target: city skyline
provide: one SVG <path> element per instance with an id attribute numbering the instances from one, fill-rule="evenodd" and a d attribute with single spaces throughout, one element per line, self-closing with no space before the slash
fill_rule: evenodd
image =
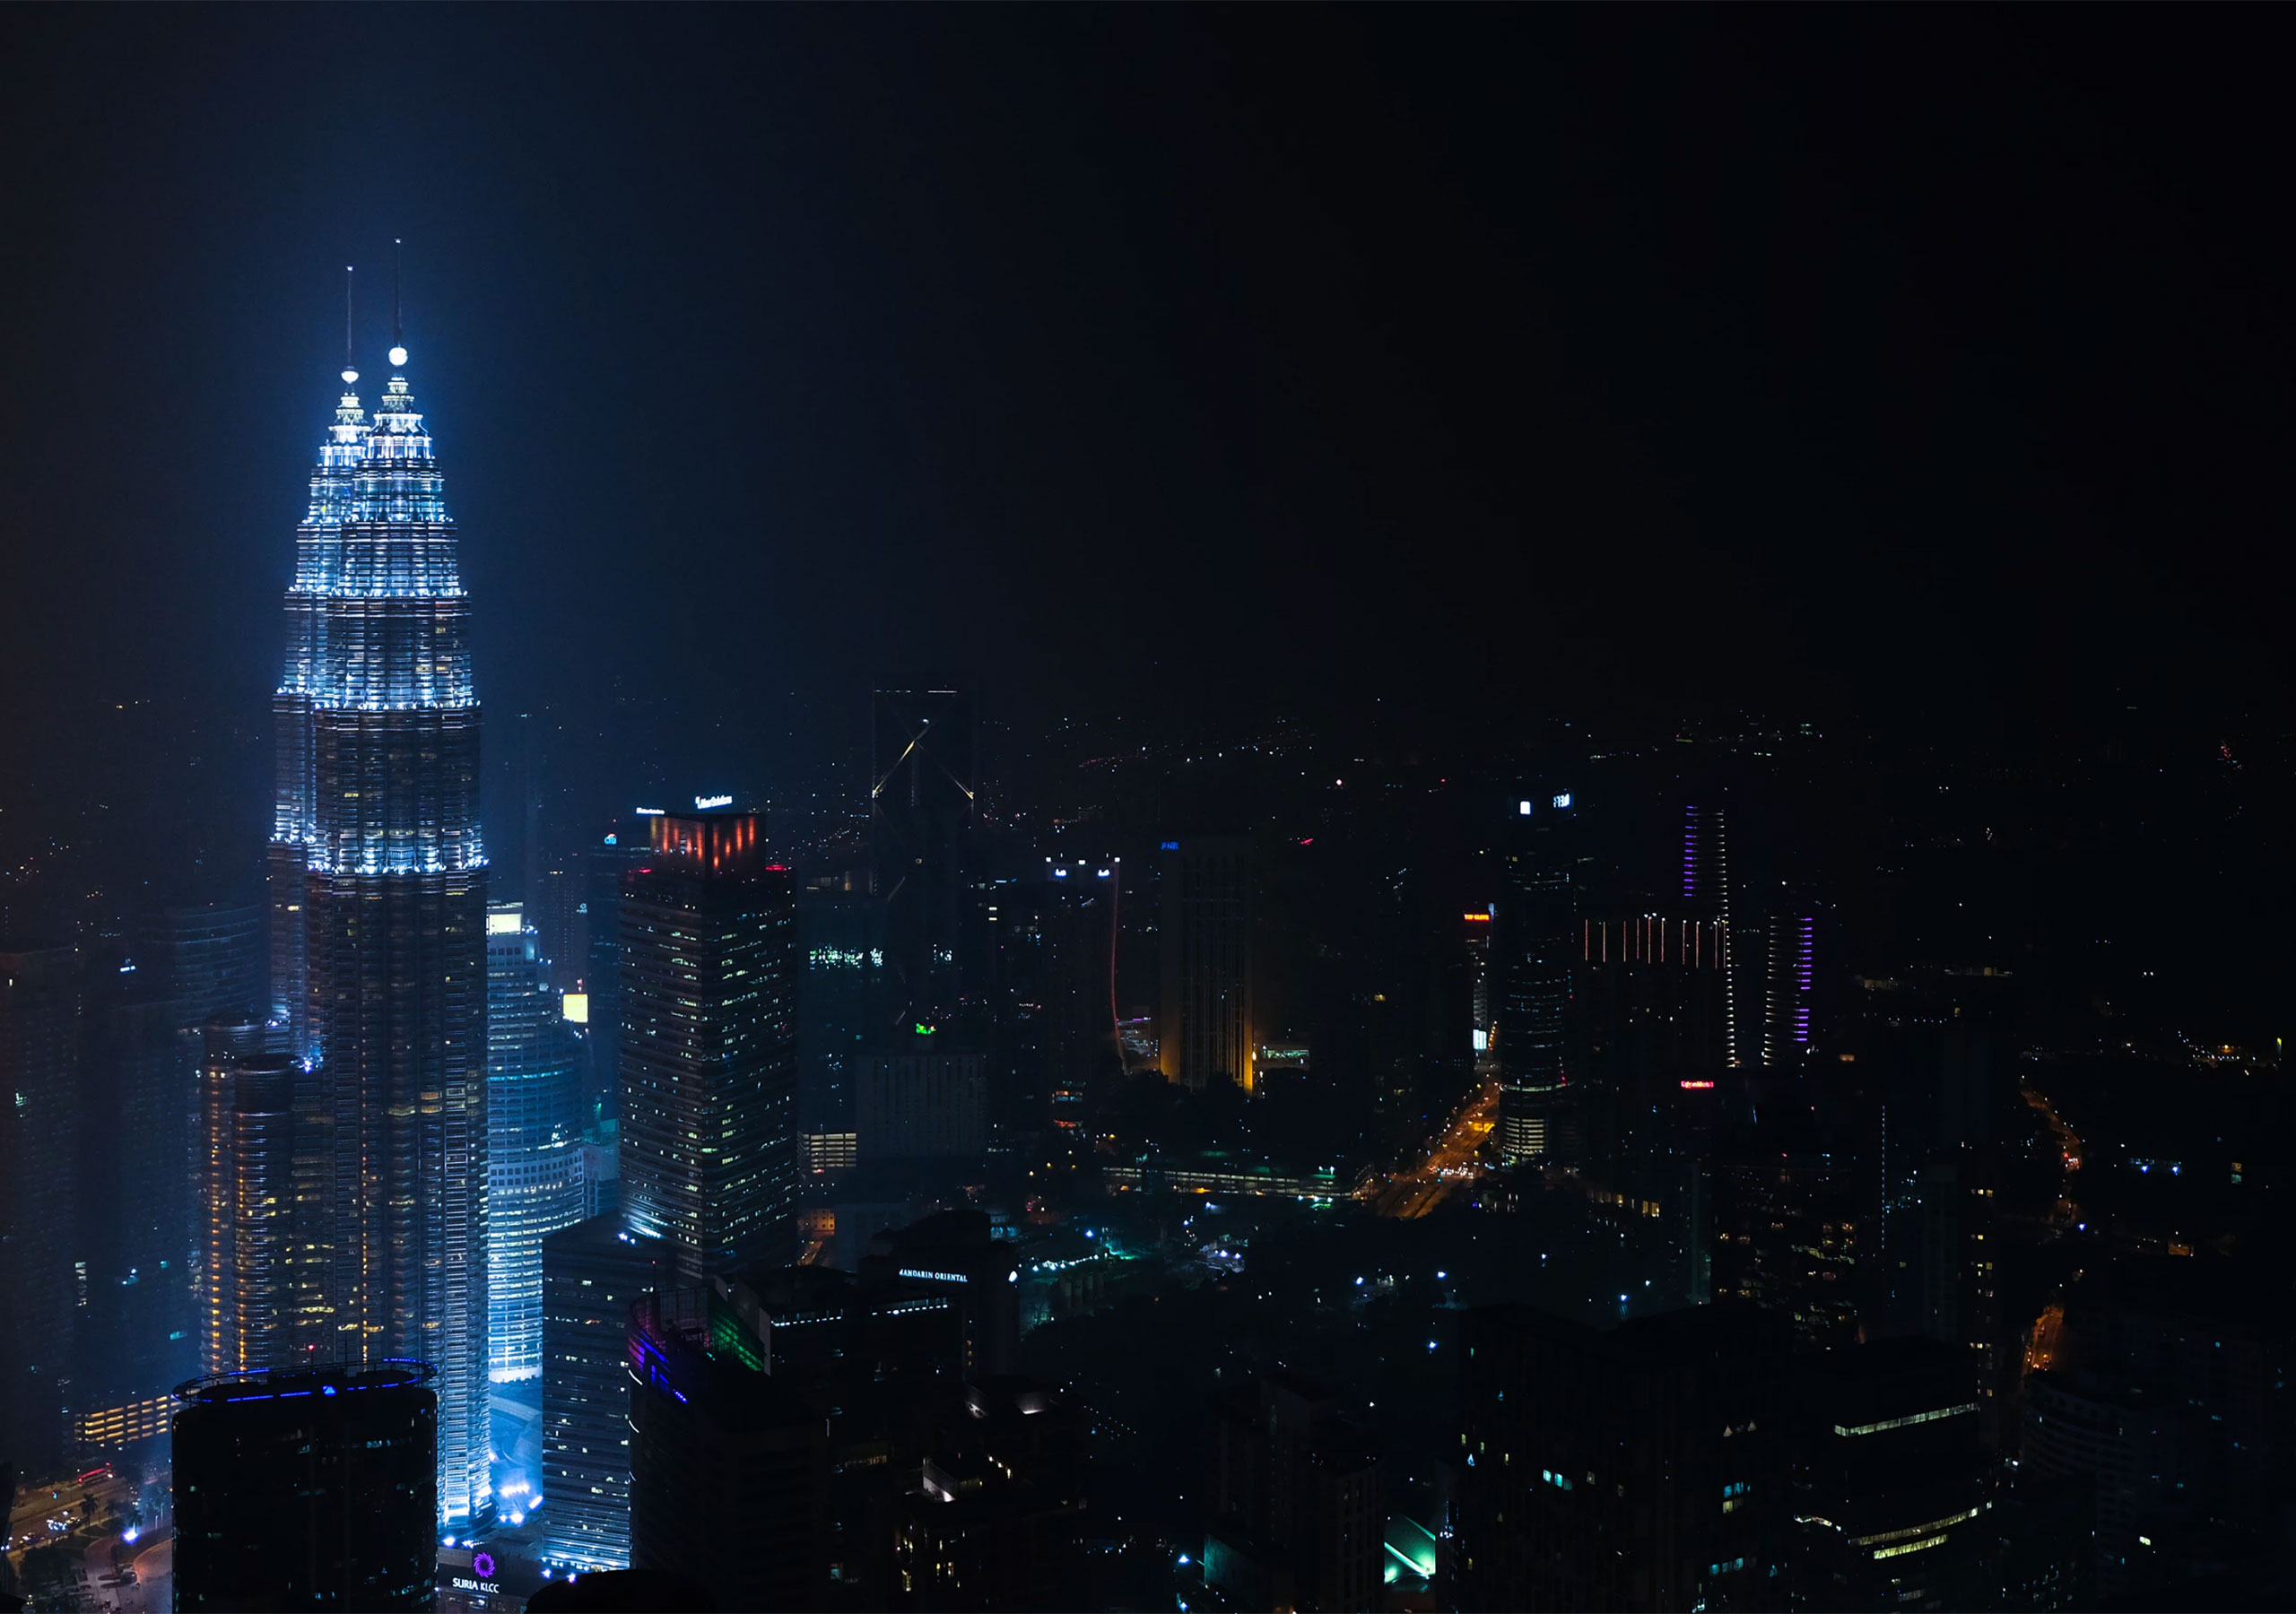
<path id="1" fill-rule="evenodd" d="M 2269 239 L 2278 60 L 2244 12 L 540 7 L 0 11 L 0 134 L 17 155 L 0 284 L 18 315 L 0 440 L 0 1607 L 108 1614 L 255 1605 L 509 1614 L 627 1608 L 1772 1610 L 2285 1606 L 2296 1438 L 2291 971 L 2296 971 L 2296 687 L 2278 439 L 2289 337 Z"/>

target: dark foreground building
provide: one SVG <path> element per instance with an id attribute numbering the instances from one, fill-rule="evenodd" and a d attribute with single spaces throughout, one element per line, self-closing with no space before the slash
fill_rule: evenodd
<path id="1" fill-rule="evenodd" d="M 352 1610 L 427 1610 L 431 1606 L 436 1549 L 438 1399 L 428 1364 L 393 1362 L 213 1377 L 178 1387 L 174 1418 L 175 1606 L 179 1610 L 320 1608 Z"/>
<path id="2" fill-rule="evenodd" d="M 724 1609 L 812 1609 L 822 1606 L 829 1591 L 830 1463 L 827 1420 L 768 1374 L 767 1330 L 740 1313 L 713 1288 L 665 1290 L 646 1296 L 632 1309 L 631 1322 L 631 1567 L 699 1575 Z"/>
<path id="3" fill-rule="evenodd" d="M 1748 1308 L 1705 1306 L 1637 1319 L 1605 1332 L 1519 1306 L 1498 1306 L 1462 1313 L 1457 1525 L 1454 1549 L 1463 1610 L 1648 1610 L 1784 1607 L 1787 1598 L 1787 1540 L 1788 1332 L 1777 1317 Z"/>

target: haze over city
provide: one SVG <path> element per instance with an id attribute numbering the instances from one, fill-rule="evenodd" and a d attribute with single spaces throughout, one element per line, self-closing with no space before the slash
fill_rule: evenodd
<path id="1" fill-rule="evenodd" d="M 1 284 L 13 314 L 0 407 L 0 1608 L 1692 1609 L 2277 1607 L 2289 1597 L 2291 777 L 2286 315 L 2266 218 L 2284 121 L 2255 13 L 1539 8 L 16 8 L 0 13 Z"/>

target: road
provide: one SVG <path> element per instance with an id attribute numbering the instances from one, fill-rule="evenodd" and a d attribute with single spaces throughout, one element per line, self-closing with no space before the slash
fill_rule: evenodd
<path id="1" fill-rule="evenodd" d="M 91 1496 L 100 1499 L 108 1496 L 116 1497 L 125 1506 L 133 1502 L 134 1487 L 109 1472 L 87 1482 L 38 1486 L 20 1485 L 8 1525 L 7 1548 L 11 1552 L 57 1539 L 61 1532 L 48 1532 L 44 1522 L 51 1517 L 76 1523 L 83 1501 Z"/>
<path id="2" fill-rule="evenodd" d="M 2079 1206 L 2073 1196 L 2074 1175 L 2082 1168 L 2083 1152 L 2081 1140 L 2053 1107 L 2048 1098 L 2029 1085 L 2021 1088 L 2021 1095 L 2029 1106 L 2037 1113 L 2057 1142 L 2065 1172 L 2058 1200 L 2052 1212 L 2051 1221 L 2061 1229 L 2074 1228 L 2080 1220 Z"/>
<path id="3" fill-rule="evenodd" d="M 1414 1167 L 1364 1191 L 1379 1215 L 1405 1220 L 1424 1217 L 1458 1184 L 1480 1176 L 1479 1150 L 1496 1124 L 1500 1085 L 1494 1080 L 1486 1080 L 1473 1099 L 1457 1111 L 1445 1130 L 1433 1141 L 1425 1158 Z"/>

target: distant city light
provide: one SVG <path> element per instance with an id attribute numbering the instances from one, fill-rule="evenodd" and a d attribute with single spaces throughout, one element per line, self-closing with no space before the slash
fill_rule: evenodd
<path id="1" fill-rule="evenodd" d="M 1557 809 L 1567 809 L 1570 807 L 1572 803 L 1572 796 L 1567 793 L 1555 795 L 1552 799 L 1552 805 Z"/>

